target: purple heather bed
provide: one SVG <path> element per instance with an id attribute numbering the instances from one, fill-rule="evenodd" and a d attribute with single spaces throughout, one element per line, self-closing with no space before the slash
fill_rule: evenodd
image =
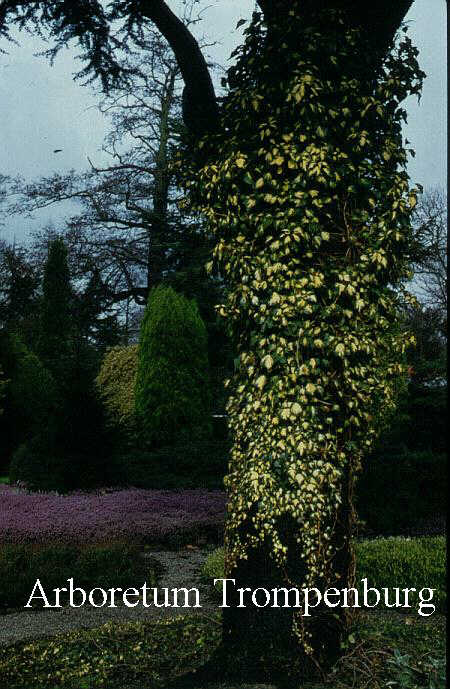
<path id="1" fill-rule="evenodd" d="M 115 490 L 104 490 L 93 493 L 73 493 L 65 496 L 52 493 L 32 493 L 25 490 L 3 485 L 0 489 L 0 544 L 28 543 L 39 544 L 57 543 L 62 544 L 101 543 L 115 541 L 125 541 L 129 543 L 144 543 L 161 542 L 184 534 L 221 531 L 225 516 L 225 492 L 190 490 L 180 492 L 137 489 Z"/>

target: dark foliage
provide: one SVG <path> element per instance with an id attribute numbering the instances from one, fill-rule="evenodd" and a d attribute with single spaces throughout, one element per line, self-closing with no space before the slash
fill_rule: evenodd
<path id="1" fill-rule="evenodd" d="M 0 465 L 4 470 L 8 464 L 11 454 L 19 444 L 25 442 L 51 425 L 54 420 L 60 400 L 56 384 L 51 374 L 44 366 L 37 356 L 27 348 L 16 334 L 0 331 L 0 363 L 7 381 L 4 391 L 4 398 L 1 403 L 4 411 L 0 418 L 0 436 L 1 442 Z"/>
<path id="2" fill-rule="evenodd" d="M 155 578 L 151 569 L 144 570 L 144 561 L 140 558 L 138 547 L 121 544 L 104 546 L 75 546 L 71 545 L 43 547 L 38 548 L 28 545 L 13 545 L 3 546 L 0 552 L 0 610 L 7 608 L 23 608 L 29 599 L 34 586 L 38 578 L 52 605 L 52 588 L 67 585 L 67 579 L 74 576 L 74 585 L 89 590 L 95 587 L 109 588 L 115 586 L 126 588 L 130 586 L 142 585 L 146 580 L 150 587 Z M 36 598 L 31 603 L 34 608 L 42 607 L 43 601 Z M 67 596 L 62 594 L 61 605 L 67 604 Z"/>
<path id="3" fill-rule="evenodd" d="M 36 326 L 36 310 L 39 304 L 38 291 L 40 280 L 39 271 L 27 260 L 26 250 L 0 241 L 0 326 L 11 331 L 20 332 L 24 340 L 25 344 L 29 345 L 37 337 Z"/>
<path id="4" fill-rule="evenodd" d="M 47 419 L 45 425 L 31 439 L 20 446 L 13 455 L 10 467 L 10 482 L 23 482 L 31 489 L 49 491 L 55 490 L 62 492 L 78 489 L 90 489 L 111 483 L 110 469 L 110 458 L 114 445 L 114 432 L 106 430 L 103 408 L 89 382 L 82 378 L 82 373 L 78 379 L 75 370 L 71 372 L 75 374 L 69 381 L 64 396 L 56 414 L 51 418 Z"/>
<path id="5" fill-rule="evenodd" d="M 364 530 L 370 533 L 389 535 L 401 534 L 423 530 L 425 532 L 439 532 L 442 526 L 437 520 L 446 514 L 447 488 L 447 465 L 446 455 L 427 452 L 411 451 L 403 454 L 379 456 L 372 458 L 367 462 L 358 486 L 357 503 L 359 516 L 365 523 Z"/>
<path id="6" fill-rule="evenodd" d="M 115 483 L 119 485 L 128 485 L 142 488 L 168 490 L 205 489 L 223 489 L 223 478 L 226 474 L 230 447 L 229 442 L 222 440 L 206 440 L 208 441 L 189 442 L 155 450 L 151 452 L 145 452 L 137 450 L 115 456 L 111 469 L 113 473 Z"/>
<path id="7" fill-rule="evenodd" d="M 52 385 L 47 381 L 36 356 L 22 353 L 22 368 L 11 371 L 11 388 L 15 395 L 17 420 L 32 413 L 37 423 L 21 423 L 17 429 L 13 426 L 14 432 L 9 442 L 9 453 L 18 448 L 13 457 L 10 469 L 12 480 L 25 482 L 31 487 L 42 490 L 66 490 L 99 485 L 105 481 L 105 467 L 114 443 L 114 434 L 106 431 L 103 408 L 97 397 L 93 381 L 97 372 L 99 353 L 89 340 L 91 326 L 100 307 L 95 305 L 96 285 L 89 285 L 84 298 L 77 297 L 71 286 L 66 247 L 60 238 L 50 242 L 44 273 L 42 304 L 40 314 L 40 333 L 37 347 L 41 357 L 51 372 L 54 392 L 52 396 Z M 40 376 L 35 386 L 43 400 L 57 398 L 49 414 L 48 401 L 40 414 L 38 401 L 34 401 L 19 374 L 26 364 L 27 372 L 26 382 Z"/>
<path id="8" fill-rule="evenodd" d="M 74 339 L 74 326 L 71 317 L 73 294 L 67 260 L 67 248 L 61 240 L 55 239 L 49 246 L 47 259 L 44 271 L 43 284 L 43 297 L 40 316 L 40 333 L 37 350 L 41 358 L 55 377 L 58 382 L 63 381 L 66 375 Z"/>

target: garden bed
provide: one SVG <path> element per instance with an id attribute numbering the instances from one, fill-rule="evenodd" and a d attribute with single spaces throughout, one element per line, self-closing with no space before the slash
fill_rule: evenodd
<path id="1" fill-rule="evenodd" d="M 138 489 L 116 490 L 103 490 L 93 493 L 73 493 L 66 495 L 51 493 L 34 493 L 6 485 L 0 485 L 0 544 L 50 544 L 66 545 L 96 543 L 125 542 L 129 544 L 166 544 L 177 546 L 194 541 L 207 542 L 219 542 L 222 534 L 225 514 L 225 494 L 221 491 L 186 490 L 181 492 Z"/>

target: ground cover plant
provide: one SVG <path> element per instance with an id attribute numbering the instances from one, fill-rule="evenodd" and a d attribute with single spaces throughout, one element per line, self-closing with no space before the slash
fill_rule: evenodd
<path id="1" fill-rule="evenodd" d="M 38 578 L 46 594 L 56 587 L 64 586 L 69 578 L 74 578 L 74 585 L 89 590 L 96 587 L 106 588 L 117 587 L 125 588 L 142 586 L 146 582 L 149 586 L 156 585 L 155 565 L 150 561 L 141 557 L 138 547 L 124 544 L 99 546 L 48 546 L 38 547 L 27 545 L 0 545 L 0 612 L 4 612 L 7 608 L 23 608 L 29 599 Z M 43 606 L 44 600 L 35 598 L 32 602 L 33 610 Z M 63 606 L 67 603 L 67 596 L 62 593 L 60 601 Z"/>
<path id="2" fill-rule="evenodd" d="M 368 579 L 368 585 L 378 589 L 400 587 L 421 588 L 426 587 L 435 588 L 433 599 L 437 611 L 446 612 L 446 547 L 445 536 L 426 538 L 383 538 L 360 541 L 355 544 L 356 566 L 356 582 L 361 590 L 360 580 L 364 578 Z M 203 576 L 211 580 L 224 577 L 224 548 L 218 548 L 208 556 L 203 569 Z M 411 594 L 410 599 L 413 610 L 418 602 L 418 594 Z M 216 585 L 217 590 L 221 590 L 221 585 L 219 581 Z"/>
<path id="3" fill-rule="evenodd" d="M 217 538 L 222 529 L 225 513 L 225 496 L 223 492 L 191 490 L 181 492 L 159 491 L 136 489 L 101 491 L 93 493 L 75 492 L 65 496 L 54 493 L 32 493 L 2 484 L 0 488 L 0 544 L 22 544 L 29 543 L 42 544 L 55 543 L 62 544 L 105 543 L 111 541 L 124 541 L 137 544 L 141 543 L 182 542 L 183 538 L 192 538 L 199 534 Z"/>
<path id="4" fill-rule="evenodd" d="M 220 613 L 210 615 L 180 616 L 176 618 L 143 623 L 108 624 L 96 629 L 78 631 L 44 640 L 22 642 L 0 649 L 0 675 L 2 679 L 2 689 L 41 689 L 93 689 L 97 687 L 145 689 L 161 689 L 177 676 L 204 663 L 218 645 L 221 637 Z M 384 615 L 361 613 L 343 645 L 343 656 L 323 679 L 307 681 L 301 685 L 301 689 L 364 689 L 384 689 L 389 686 L 395 689 L 443 689 L 445 685 L 445 624 L 441 616 L 429 622 L 398 614 Z M 212 685 L 216 689 L 242 689 L 240 682 L 225 681 Z M 291 689 L 300 689 L 300 685 L 293 684 Z"/>

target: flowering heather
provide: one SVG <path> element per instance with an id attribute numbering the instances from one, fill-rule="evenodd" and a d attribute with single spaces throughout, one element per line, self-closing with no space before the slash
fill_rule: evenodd
<path id="1" fill-rule="evenodd" d="M 62 544 L 77 543 L 103 543 L 117 540 L 136 543 L 159 542 L 179 536 L 221 528 L 225 514 L 225 494 L 220 491 L 187 490 L 182 492 L 137 489 L 115 490 L 106 490 L 95 493 L 74 493 L 64 496 L 53 493 L 30 493 L 13 487 L 2 485 L 0 489 L 0 543 L 31 543 L 46 544 L 54 541 Z"/>

